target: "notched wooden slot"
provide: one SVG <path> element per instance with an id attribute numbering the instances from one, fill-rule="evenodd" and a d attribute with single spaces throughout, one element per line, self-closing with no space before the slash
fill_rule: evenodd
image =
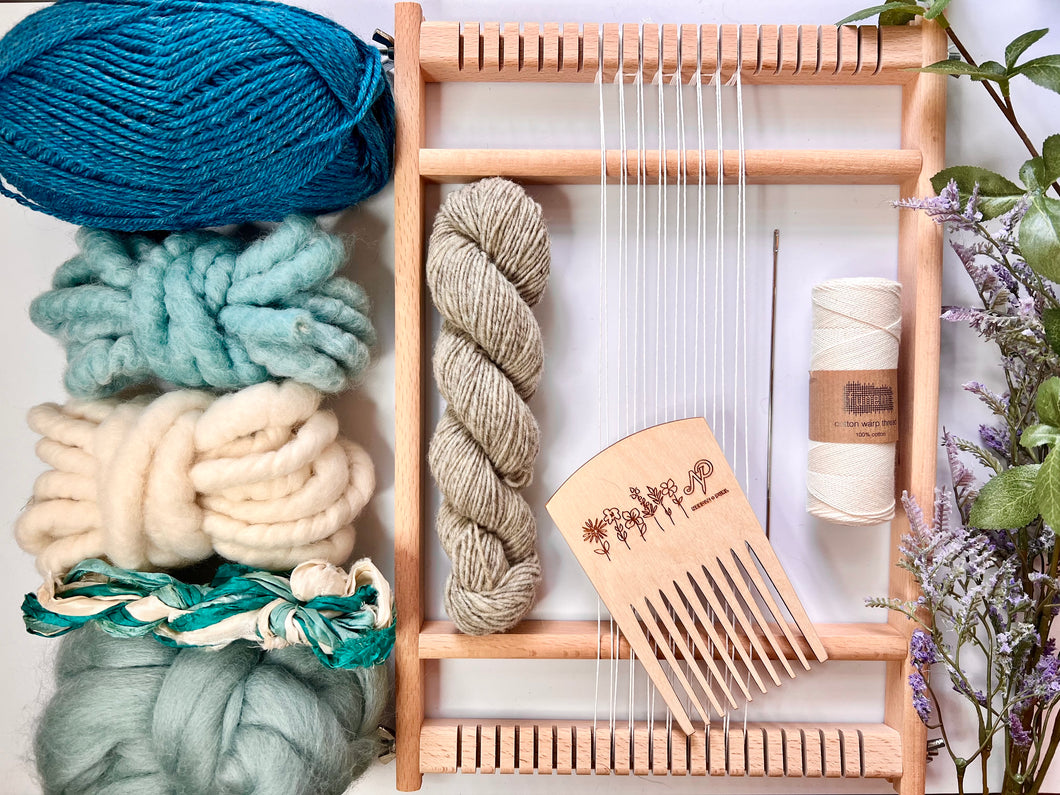
<path id="1" fill-rule="evenodd" d="M 560 27 L 558 23 L 545 23 L 542 35 L 542 50 L 541 71 L 558 72 L 560 68 L 560 49 L 562 45 L 560 34 Z"/>
<path id="2" fill-rule="evenodd" d="M 489 72 L 499 72 L 502 67 L 502 58 L 501 51 L 502 43 L 499 23 L 485 23 L 482 27 L 482 70 Z"/>

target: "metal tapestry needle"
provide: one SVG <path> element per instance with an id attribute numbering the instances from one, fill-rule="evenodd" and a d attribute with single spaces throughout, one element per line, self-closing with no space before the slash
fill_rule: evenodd
<path id="1" fill-rule="evenodd" d="M 777 292 L 777 280 L 779 245 L 779 229 L 773 229 L 772 297 L 771 320 L 771 348 L 770 357 L 767 442 L 766 502 L 765 531 L 768 539 L 771 532 L 771 496 L 773 437 L 774 380 L 775 366 L 776 338 Z"/>

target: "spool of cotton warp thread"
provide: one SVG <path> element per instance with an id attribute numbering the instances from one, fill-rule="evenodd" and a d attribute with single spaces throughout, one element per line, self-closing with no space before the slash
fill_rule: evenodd
<path id="1" fill-rule="evenodd" d="M 812 288 L 813 322 L 810 387 L 810 433 L 807 480 L 807 510 L 813 515 L 834 523 L 856 526 L 875 525 L 893 518 L 895 508 L 894 485 L 895 445 L 897 438 L 897 370 L 901 324 L 900 283 L 880 278 L 851 278 L 826 281 Z"/>

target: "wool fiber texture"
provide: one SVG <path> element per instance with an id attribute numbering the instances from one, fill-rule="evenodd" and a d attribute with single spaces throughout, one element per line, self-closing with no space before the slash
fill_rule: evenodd
<path id="1" fill-rule="evenodd" d="M 435 525 L 442 545 L 453 564 L 445 589 L 445 608 L 458 628 L 469 635 L 507 631 L 531 610 L 540 576 L 534 516 L 519 491 L 530 483 L 540 442 L 538 425 L 527 402 L 537 389 L 544 363 L 541 329 L 530 308 L 539 303 L 550 272 L 550 241 L 540 208 L 518 185 L 502 179 L 487 179 L 451 193 L 437 215 L 430 240 L 427 267 L 428 284 L 443 323 L 433 357 L 434 377 L 447 405 L 429 446 L 429 466 L 443 497 Z"/>
<path id="2" fill-rule="evenodd" d="M 364 290 L 336 273 L 346 257 L 341 242 L 308 217 L 295 216 L 247 245 L 237 238 L 206 231 L 176 232 L 158 243 L 149 237 L 82 228 L 78 234 L 80 253 L 62 265 L 53 277 L 53 288 L 33 301 L 29 316 L 39 328 L 62 341 L 67 353 L 66 387 L 74 397 L 99 398 L 157 378 L 182 387 L 232 390 L 268 380 L 293 379 L 330 393 L 344 390 L 366 368 L 375 338 Z"/>
<path id="3" fill-rule="evenodd" d="M 51 469 L 37 478 L 32 499 L 16 523 L 16 538 L 23 549 L 37 555 L 37 567 L 46 579 L 61 575 L 83 560 L 102 557 L 120 568 L 140 570 L 176 568 L 207 559 L 215 552 L 230 560 L 259 568 L 284 571 L 314 557 L 342 565 L 350 555 L 356 534 L 352 522 L 374 491 L 374 468 L 365 450 L 339 436 L 336 415 L 320 408 L 321 393 L 291 381 L 263 383 L 220 397 L 202 391 L 182 390 L 126 401 L 72 401 L 64 405 L 42 404 L 29 411 L 29 426 L 42 436 L 36 453 Z"/>
<path id="4" fill-rule="evenodd" d="M 151 638 L 115 638 L 90 625 L 63 638 L 56 668 L 56 689 L 41 718 L 35 738 L 35 760 L 45 795 L 340 795 L 380 753 L 377 727 L 388 699 L 389 683 L 385 665 L 346 671 L 327 669 L 303 646 L 267 652 L 243 642 L 217 650 L 170 648 Z"/>
<path id="5" fill-rule="evenodd" d="M 378 51 L 341 26 L 303 9 L 264 0 L 114 0 L 106 2 L 64 1 L 42 9 L 14 27 L 0 47 L 0 192 L 31 208 L 80 225 L 127 231 L 176 230 L 258 221 L 278 221 L 293 213 L 322 214 L 352 205 L 383 188 L 393 170 L 394 104 Z"/>

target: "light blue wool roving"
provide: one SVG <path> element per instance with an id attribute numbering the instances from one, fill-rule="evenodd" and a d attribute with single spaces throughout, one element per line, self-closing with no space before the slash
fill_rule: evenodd
<path id="1" fill-rule="evenodd" d="M 0 41 L 0 192 L 30 207 L 78 224 L 129 231 L 189 229 L 252 221 L 277 221 L 292 213 L 321 214 L 351 205 L 383 188 L 393 169 L 394 103 L 378 51 L 339 25 L 302 9 L 265 0 L 63 0 L 26 18 Z"/>
<path id="2" fill-rule="evenodd" d="M 380 749 L 377 727 L 387 701 L 388 677 L 385 666 L 353 670 L 326 670 L 304 646 L 267 652 L 239 643 L 220 650 L 173 649 L 148 638 L 118 639 L 89 626 L 63 639 L 56 670 L 56 692 L 41 717 L 35 741 L 36 762 L 45 794 L 73 795 L 338 795 L 376 759 Z"/>
<path id="3" fill-rule="evenodd" d="M 327 392 L 341 391 L 367 367 L 375 333 L 367 315 L 369 302 L 361 286 L 334 274 L 344 261 L 343 244 L 308 217 L 294 216 L 248 245 L 237 238 L 207 231 L 173 233 L 159 243 L 147 237 L 84 228 L 77 233 L 81 252 L 56 270 L 52 290 L 33 300 L 29 316 L 40 329 L 58 338 L 67 349 L 66 387 L 74 396 L 98 398 L 156 377 L 180 386 L 232 390 L 271 379 L 293 379 Z"/>

